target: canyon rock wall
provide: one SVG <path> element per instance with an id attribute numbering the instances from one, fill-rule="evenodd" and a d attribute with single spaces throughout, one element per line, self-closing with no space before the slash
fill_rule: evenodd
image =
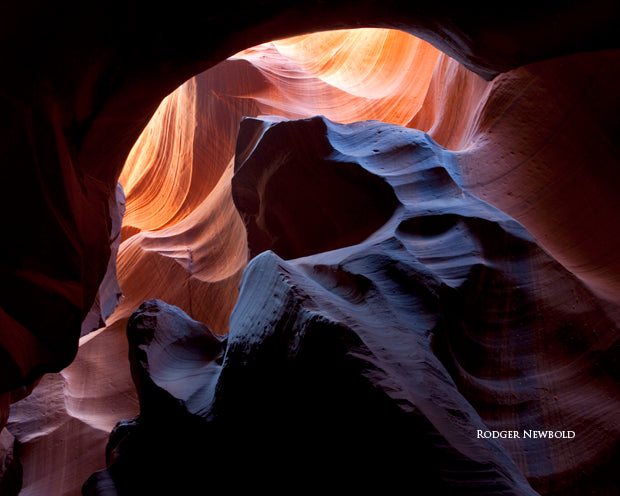
<path id="1" fill-rule="evenodd" d="M 421 36 L 486 78 L 530 62 L 577 51 L 618 47 L 618 33 L 615 27 L 619 12 L 614 2 L 542 5 L 538 2 L 522 2 L 498 12 L 472 15 L 487 10 L 470 3 L 465 10 L 460 2 L 411 6 L 397 1 L 388 8 L 381 2 L 369 2 L 353 10 L 346 1 L 310 2 L 303 8 L 267 3 L 220 6 L 216 12 L 198 1 L 186 10 L 169 12 L 138 1 L 93 6 L 67 0 L 53 6 L 35 0 L 6 7 L 2 32 L 2 62 L 12 77 L 2 80 L 2 148 L 7 166 L 2 168 L 4 184 L 25 185 L 2 196 L 6 230 L 16 242 L 3 244 L 3 287 L 1 353 L 3 358 L 0 390 L 6 392 L 32 383 L 45 372 L 57 371 L 70 363 L 75 355 L 82 322 L 92 305 L 108 266 L 110 230 L 108 200 L 114 196 L 116 181 L 128 152 L 164 96 L 183 81 L 246 47 L 269 40 L 321 29 L 365 26 L 396 27 Z M 20 303 L 31 299 L 40 300 L 47 310 L 35 313 L 26 311 Z M 16 205 L 27 205 L 17 216 L 10 214 Z M 43 238 L 46 250 L 39 249 Z"/>
<path id="2" fill-rule="evenodd" d="M 603 298 L 620 303 L 620 261 L 614 252 L 620 243 L 618 224 L 620 173 L 616 165 L 619 159 L 617 144 L 620 136 L 617 115 L 620 104 L 616 88 L 619 75 L 619 51 L 605 51 L 592 54 L 577 54 L 520 68 L 494 80 L 478 116 L 478 134 L 459 156 L 466 183 L 474 192 L 524 223 L 546 248 L 571 271 L 590 285 Z M 482 162 L 494 167 L 478 167 Z"/>
<path id="3" fill-rule="evenodd" d="M 443 149 L 423 132 L 371 121 L 344 125 L 317 118 L 277 123 L 247 119 L 242 123 L 232 193 L 242 214 L 253 214 L 257 199 L 249 183 L 264 191 L 293 175 L 308 177 L 306 162 L 325 183 L 344 181 L 356 187 L 365 173 L 374 176 L 379 199 L 387 186 L 397 203 L 374 233 L 360 242 L 331 231 L 328 249 L 285 261 L 279 256 L 294 247 L 298 231 L 267 224 L 256 240 L 249 230 L 249 246 L 259 241 L 265 251 L 253 258 L 245 271 L 228 333 L 221 339 L 177 309 L 155 299 L 141 305 L 128 324 L 132 374 L 141 399 L 141 414 L 135 421 L 118 425 L 108 448 L 109 469 L 90 478 L 85 494 L 101 494 L 113 484 L 121 495 L 167 487 L 190 491 L 204 483 L 199 466 L 210 466 L 220 477 L 231 477 L 242 466 L 252 487 L 285 487 L 295 478 L 312 476 L 318 486 L 328 482 L 350 487 L 380 481 L 394 489 L 415 478 L 415 488 L 465 494 L 535 494 L 527 480 L 542 494 L 582 494 L 586 491 L 614 494 L 613 467 L 618 463 L 617 436 L 599 425 L 613 426 L 618 404 L 614 371 L 609 368 L 618 352 L 617 307 L 600 302 L 589 289 L 557 261 L 515 220 L 464 190 L 456 153 Z M 295 224 L 304 224 L 304 213 L 296 208 L 303 195 L 260 196 L 262 217 L 284 215 Z M 577 439 L 524 439 L 523 430 L 575 431 Z M 348 211 L 330 208 L 330 215 L 355 228 L 350 216 L 367 217 L 364 207 Z M 495 442 L 476 435 L 489 430 L 520 432 L 519 437 Z M 320 200 L 326 188 L 319 182 L 306 182 L 307 194 Z M 368 196 L 366 189 L 344 190 L 355 207 Z M 183 461 L 162 459 L 158 451 L 188 454 Z M 168 475 L 150 478 L 154 466 Z M 191 452 L 197 438 L 205 449 Z"/>
<path id="4" fill-rule="evenodd" d="M 201 83 L 189 82 L 179 102 L 193 102 L 194 108 L 159 110 L 162 119 L 175 124 L 194 145 L 190 147 L 163 126 L 150 132 L 162 143 L 154 147 L 145 142 L 133 149 L 134 158 L 152 165 L 153 176 L 121 178 L 128 190 L 128 222 L 123 228 L 118 271 L 126 297 L 104 331 L 83 339 L 84 358 L 63 371 L 62 381 L 41 379 L 59 385 L 57 405 L 65 424 L 79 418 L 100 446 L 115 421 L 138 410 L 127 370 L 124 328 L 131 312 L 145 299 L 159 297 L 186 310 L 219 334 L 226 333 L 246 258 L 245 231 L 235 211 L 229 187 L 237 123 L 242 115 L 276 114 L 292 119 L 321 113 L 336 121 L 379 119 L 426 130 L 439 143 L 459 152 L 463 185 L 480 197 L 507 212 L 528 228 L 547 250 L 604 301 L 620 302 L 617 263 L 618 232 L 616 224 L 618 173 L 617 51 L 577 54 L 550 61 L 546 59 L 584 50 L 618 48 L 618 5 L 606 1 L 559 5 L 523 2 L 494 13 L 457 3 L 419 5 L 371 3 L 352 10 L 340 2 L 309 2 L 307 8 L 287 7 L 276 16 L 269 5 L 223 6 L 215 13 L 201 3 L 186 11 L 165 12 L 136 2 L 93 7 L 67 1 L 53 6 L 28 1 L 4 10 L 2 62 L 12 76 L 2 79 L 0 148 L 4 151 L 3 184 L 12 185 L 3 196 L 4 227 L 12 242 L 3 243 L 2 259 L 2 425 L 7 419 L 9 404 L 27 394 L 45 372 L 60 370 L 74 359 L 80 334 L 94 326 L 84 322 L 91 309 L 105 318 L 118 295 L 113 286 L 101 286 L 102 280 L 113 281 L 110 259 L 117 180 L 128 153 L 163 97 L 188 78 L 250 44 L 321 28 L 367 25 L 393 26 L 418 34 L 457 59 L 426 50 L 424 58 L 413 58 L 402 38 L 384 42 L 407 54 L 406 61 L 430 68 L 437 59 L 432 79 L 404 78 L 421 92 L 408 94 L 402 80 L 395 86 L 377 70 L 360 79 L 360 64 L 345 71 L 323 60 L 315 64 L 304 50 L 283 42 L 227 60 L 202 96 Z M 31 400 L 37 405 L 21 418 L 15 413 L 14 429 L 25 443 L 39 443 L 25 450 L 38 467 L 65 467 L 73 488 L 89 469 L 66 461 L 85 452 L 80 440 L 91 435 L 74 428 L 50 428 L 46 420 L 30 421 L 47 410 L 44 392 Z M 162 173 L 189 189 L 162 197 L 151 181 Z M 58 486 L 49 485 L 49 469 L 36 469 L 34 495 Z M 380 102 L 353 83 L 362 79 L 371 90 L 390 89 Z M 260 50 L 289 59 L 287 63 L 270 67 Z M 372 62 L 385 73 L 388 55 Z M 209 240 L 224 236 L 227 241 L 218 248 Z M 97 312 L 97 294 L 104 296 L 103 312 Z M 74 448 L 57 457 L 59 443 Z M 116 379 L 94 386 L 95 377 Z"/>
<path id="5" fill-rule="evenodd" d="M 126 210 L 116 268 L 124 296 L 113 315 L 107 319 L 107 328 L 83 339 L 77 359 L 54 380 L 44 379 L 37 394 L 14 406 L 10 427 L 24 446 L 22 459 L 25 469 L 23 495 L 40 494 L 46 487 L 52 493 L 80 491 L 88 466 L 91 472 L 103 466 L 103 458 L 81 456 L 84 432 L 95 429 L 90 437 L 104 451 L 102 432 L 109 432 L 118 419 L 139 413 L 126 359 L 127 345 L 123 337 L 129 316 L 145 299 L 158 298 L 177 306 L 221 335 L 228 331 L 228 320 L 236 301 L 240 279 L 248 257 L 246 229 L 234 204 L 231 190 L 238 125 L 243 116 L 274 114 L 286 117 L 306 117 L 327 111 L 332 118 L 343 121 L 376 117 L 404 125 L 416 111 L 406 110 L 411 101 L 421 102 L 432 75 L 438 50 L 405 33 L 382 30 L 340 32 L 334 48 L 343 56 L 365 46 L 369 54 L 378 42 L 386 59 L 398 61 L 401 53 L 405 59 L 365 78 L 373 87 L 384 83 L 391 88 L 380 97 L 350 94 L 346 88 L 336 88 L 298 66 L 295 61 L 281 54 L 273 43 L 247 50 L 188 81 L 164 100 L 128 155 L 120 180 L 126 195 Z M 54 402 L 54 420 L 50 425 L 45 396 L 67 395 L 69 403 Z M 417 78 L 402 78 L 402 71 L 415 61 Z M 55 447 L 62 441 L 67 447 L 60 455 Z M 405 110 L 391 114 L 399 100 Z M 40 459 L 47 459 L 44 470 L 39 469 Z M 70 462 L 79 456 L 81 465 Z"/>

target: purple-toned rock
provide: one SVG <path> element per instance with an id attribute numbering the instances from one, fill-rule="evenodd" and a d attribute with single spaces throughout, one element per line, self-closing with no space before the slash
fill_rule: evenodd
<path id="1" fill-rule="evenodd" d="M 305 140 L 307 161 L 327 180 L 344 169 L 329 166 L 328 157 L 350 165 L 341 179 L 343 185 L 367 173 L 399 201 L 385 222 L 364 240 L 334 236 L 327 251 L 285 261 L 276 251 L 293 245 L 303 226 L 278 233 L 273 224 L 268 230 L 272 245 L 252 259 L 245 272 L 228 334 L 222 340 L 175 308 L 156 301 L 146 302 L 132 317 L 128 330 L 133 376 L 141 396 L 142 412 L 136 420 L 118 425 L 108 448 L 108 469 L 93 476 L 85 486 L 85 494 L 99 494 L 112 484 L 119 494 L 152 493 L 162 488 L 190 492 L 212 480 L 248 488 L 319 487 L 327 483 L 356 489 L 380 480 L 386 490 L 393 486 L 449 494 L 580 494 L 592 488 L 607 492 L 614 487 L 615 442 L 609 442 L 618 405 L 615 399 L 613 359 L 617 346 L 614 308 L 600 303 L 581 282 L 554 260 L 519 223 L 461 188 L 457 159 L 421 132 L 375 122 L 339 125 L 320 118 L 282 123 L 243 121 L 256 136 L 248 150 L 240 149 L 235 186 L 250 184 L 242 177 L 247 171 L 265 184 L 283 174 L 293 174 L 299 158 L 288 149 L 297 143 L 277 138 L 295 133 Z M 267 201 L 261 211 L 284 209 L 295 213 L 294 194 Z M 585 404 L 596 398 L 597 418 L 608 430 L 593 428 Z M 309 181 L 307 195 L 321 197 L 321 183 Z M 531 432 L 574 432 L 566 437 L 531 436 Z M 268 173 L 261 177 L 256 165 L 245 169 L 246 160 L 261 162 Z M 245 194 L 261 195 L 245 188 L 235 192 L 242 206 Z M 262 138 L 282 146 L 260 147 Z"/>
<path id="2" fill-rule="evenodd" d="M 294 121 L 278 123 L 246 118 L 241 126 L 237 144 L 235 175 L 232 180 L 233 198 L 247 228 L 250 257 L 270 248 L 287 259 L 328 251 L 344 245 L 354 245 L 364 240 L 391 218 L 399 202 L 392 187 L 380 176 L 372 173 L 356 162 L 354 157 L 341 154 L 334 150 L 328 140 L 325 120 L 309 119 L 302 125 Z M 277 132 L 267 131 L 272 126 L 277 126 Z"/>
<path id="3" fill-rule="evenodd" d="M 214 334 L 202 323 L 192 320 L 181 310 L 158 300 L 149 300 L 141 305 L 128 322 L 127 332 L 129 343 L 132 377 L 137 388 L 143 410 L 157 408 L 162 397 L 172 397 L 190 413 L 199 414 L 213 398 L 214 377 L 219 373 L 224 346 L 220 337 Z"/>
<path id="4" fill-rule="evenodd" d="M 15 438 L 4 428 L 0 433 L 0 494 L 8 496 L 17 496 L 22 488 L 22 467 L 16 452 L 16 447 Z"/>
<path id="5" fill-rule="evenodd" d="M 87 315 L 83 320 L 81 326 L 81 337 L 104 326 L 106 320 L 113 312 L 117 306 L 122 295 L 122 292 L 117 279 L 116 266 L 116 261 L 121 241 L 121 229 L 123 217 L 125 210 L 125 196 L 121 185 L 119 182 L 116 188 L 115 195 L 111 196 L 109 202 L 110 228 L 110 256 L 105 276 L 101 282 L 93 304 Z"/>

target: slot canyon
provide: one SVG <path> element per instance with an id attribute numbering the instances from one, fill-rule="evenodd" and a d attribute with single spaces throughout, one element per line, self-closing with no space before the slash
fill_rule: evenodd
<path id="1" fill-rule="evenodd" d="M 220 490 L 295 494 L 308 491 L 475 495 L 610 496 L 620 494 L 620 371 L 618 365 L 620 314 L 620 5 L 609 0 L 491 5 L 487 3 L 319 0 L 222 3 L 192 2 L 170 6 L 133 0 L 95 5 L 69 0 L 54 3 L 30 0 L 2 7 L 0 108 L 4 227 L 0 265 L 3 286 L 0 313 L 0 496 L 198 495 Z"/>

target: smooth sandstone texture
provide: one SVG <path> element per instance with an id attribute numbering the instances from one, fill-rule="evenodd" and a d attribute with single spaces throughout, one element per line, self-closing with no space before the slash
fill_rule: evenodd
<path id="1" fill-rule="evenodd" d="M 302 69 L 281 55 L 275 58 L 272 43 L 252 50 L 255 55 L 261 53 L 262 65 L 256 66 L 236 57 L 192 79 L 163 101 L 130 153 L 120 178 L 125 190 L 127 211 L 123 223 L 121 244 L 116 267 L 124 296 L 115 313 L 107 319 L 108 328 L 82 340 L 84 350 L 62 374 L 60 382 L 71 398 L 75 390 L 84 391 L 70 409 L 59 404 L 56 414 L 67 426 L 84 417 L 92 424 L 110 429 L 119 418 L 137 413 L 137 400 L 127 384 L 130 379 L 126 361 L 126 345 L 117 339 L 134 309 L 148 298 L 159 298 L 178 306 L 220 334 L 227 333 L 229 317 L 237 298 L 241 273 L 247 261 L 248 251 L 245 228 L 234 205 L 230 189 L 238 124 L 243 116 L 273 113 L 291 117 L 313 115 L 329 106 L 332 116 L 345 120 L 352 118 L 351 109 L 338 103 L 354 101 L 354 117 L 388 118 L 396 97 L 403 99 L 403 109 L 420 88 L 401 78 L 402 63 L 394 64 L 368 81 L 398 79 L 400 87 L 385 98 L 389 105 L 381 105 L 382 98 L 359 97 L 333 87 Z M 57 451 L 58 442 L 52 434 L 47 442 L 42 442 L 43 432 L 34 424 L 17 427 L 19 413 L 15 413 L 11 427 L 25 445 L 31 445 L 36 433 L 39 458 L 23 457 L 25 473 L 23 494 L 39 494 L 44 486 L 55 492 L 75 493 L 83 483 L 85 469 L 92 471 L 103 467 L 103 458 L 82 456 L 81 430 L 65 428 L 53 431 L 70 435 L 61 454 Z M 341 32 L 338 38 L 340 51 L 352 52 L 364 42 L 367 51 L 387 38 L 392 42 L 382 52 L 388 59 L 397 60 L 402 50 L 407 60 L 435 59 L 437 51 L 409 35 L 381 30 L 362 30 L 368 36 L 360 37 L 360 31 L 351 31 L 347 37 L 357 42 L 353 46 Z M 46 392 L 22 402 L 14 411 L 43 412 L 46 406 L 40 402 Z M 267 99 L 263 97 L 265 90 L 264 71 L 271 65 L 272 76 Z M 45 471 L 29 465 L 47 458 Z M 430 81 L 433 67 L 421 66 L 427 71 L 424 80 Z M 117 397 L 109 393 L 115 382 L 118 386 Z M 410 117 L 404 117 L 394 116 L 396 122 L 403 123 Z M 70 463 L 77 456 L 82 460 L 81 466 Z M 50 473 L 63 474 L 51 482 Z M 420 57 L 414 57 L 417 48 L 422 50 Z"/>
<path id="2" fill-rule="evenodd" d="M 6 191 L 0 210 L 6 212 L 5 229 L 16 242 L 3 244 L 1 256 L 3 285 L 0 346 L 2 368 L 0 390 L 6 392 L 32 383 L 45 372 L 61 370 L 75 358 L 81 324 L 91 307 L 107 269 L 110 252 L 109 199 L 115 194 L 116 182 L 128 153 L 162 98 L 184 81 L 248 46 L 292 35 L 333 28 L 369 26 L 399 28 L 419 35 L 487 79 L 525 64 L 578 51 L 618 47 L 618 6 L 612 2 L 549 3 L 524 1 L 496 11 L 485 9 L 482 3 L 447 2 L 418 4 L 372 1 L 353 9 L 347 1 L 305 2 L 302 6 L 275 2 L 210 5 L 198 1 L 178 10 L 154 8 L 147 2 L 110 2 L 103 6 L 67 1 L 52 5 L 34 0 L 11 5 L 4 11 L 2 29 L 2 63 L 12 77 L 3 78 L 0 104 L 1 146 L 7 166 L 2 168 L 2 184 L 21 186 Z M 34 299 L 46 310 L 33 314 L 22 302 Z M 16 205 L 25 205 L 17 216 L 12 214 Z"/>
<path id="3" fill-rule="evenodd" d="M 581 494 L 590 490 L 613 495 L 617 436 L 592 424 L 613 426 L 618 403 L 612 363 L 617 350 L 617 307 L 603 302 L 549 254 L 519 223 L 464 189 L 456 154 L 445 150 L 420 131 L 374 122 L 340 125 L 318 118 L 296 121 L 273 122 L 245 119 L 240 136 L 255 136 L 255 140 L 240 139 L 232 194 L 240 201 L 248 194 L 246 174 L 257 184 L 275 182 L 288 173 L 304 175 L 291 135 L 303 136 L 304 154 L 327 183 L 335 177 L 356 184 L 362 172 L 388 183 L 399 204 L 390 217 L 365 240 L 351 244 L 347 236 L 334 236 L 329 250 L 285 262 L 278 254 L 280 238 L 248 264 L 226 337 L 220 338 L 175 308 L 154 299 L 145 303 L 132 315 L 128 328 L 132 374 L 141 398 L 141 415 L 135 421 L 118 424 L 108 449 L 108 469 L 93 476 L 85 486 L 85 494 L 99 494 L 113 486 L 121 495 L 164 488 L 191 491 L 204 483 L 201 467 L 208 466 L 225 481 L 242 467 L 248 477 L 238 487 L 280 487 L 312 475 L 309 485 L 327 483 L 355 487 L 381 480 L 387 488 L 415 479 L 415 488 L 463 494 L 536 494 L 530 487 L 543 494 Z M 475 436 L 478 429 L 500 430 L 573 430 L 581 434 L 574 440 L 524 439 L 485 440 Z M 295 217 L 294 195 L 265 202 L 266 215 L 283 210 Z M 277 137 L 289 146 L 259 146 Z M 309 182 L 308 189 L 320 198 L 322 185 Z M 164 459 L 154 450 L 177 453 L 174 460 Z M 261 158 L 263 176 L 257 178 L 254 161 Z M 297 231 L 277 231 L 282 238 L 297 236 Z M 348 192 L 352 202 L 365 191 Z M 189 454 L 196 443 L 207 448 Z"/>
<path id="4" fill-rule="evenodd" d="M 241 116 L 274 113 L 291 117 L 308 116 L 328 107 L 336 110 L 330 115 L 345 122 L 352 117 L 348 108 L 337 105 L 352 98 L 340 88 L 329 89 L 325 82 L 295 67 L 291 59 L 284 65 L 282 53 L 274 55 L 273 43 L 249 51 L 225 63 L 187 83 L 189 98 L 174 97 L 176 108 L 165 101 L 135 148 L 134 167 L 163 161 L 163 165 L 144 170 L 144 179 L 136 174 L 136 184 L 158 184 L 158 172 L 178 167 L 175 177 L 191 176 L 193 195 L 182 193 L 183 207 L 173 210 L 167 227 L 139 234 L 137 226 L 124 226 L 125 247 L 119 260 L 120 276 L 126 298 L 106 331 L 92 336 L 84 350 L 90 349 L 87 360 L 78 359 L 63 375 L 62 385 L 73 400 L 69 409 L 57 403 L 67 426 L 84 417 L 97 429 L 94 436 L 82 428 L 40 429 L 32 419 L 45 417 L 51 405 L 33 397 L 35 405 L 28 411 L 29 428 L 14 427 L 27 448 L 22 460 L 26 468 L 24 494 L 56 494 L 62 490 L 75 494 L 88 474 L 103 466 L 103 447 L 107 433 L 118 419 L 137 413 L 137 402 L 130 382 L 123 331 L 128 315 L 144 300 L 155 296 L 178 305 L 222 334 L 228 329 L 228 316 L 235 302 L 240 275 L 246 259 L 245 231 L 237 217 L 227 184 L 231 176 L 236 126 Z M 464 169 L 464 176 L 482 173 L 484 160 L 472 160 L 478 154 L 493 152 L 504 160 L 494 160 L 486 174 L 502 172 L 499 166 L 514 168 L 511 154 L 502 152 L 503 146 L 512 151 L 519 149 L 509 141 L 518 133 L 538 139 L 540 131 L 562 108 L 563 100 L 546 101 L 558 105 L 532 121 L 517 112 L 505 112 L 496 104 L 505 100 L 493 88 L 518 90 L 525 74 L 537 74 L 544 68 L 549 75 L 524 82 L 532 93 L 548 94 L 554 90 L 548 87 L 564 73 L 582 70 L 584 56 L 564 58 L 555 62 L 530 66 L 489 83 L 442 55 L 438 60 L 423 106 L 409 125 L 426 129 L 434 138 L 449 147 L 469 153 L 469 167 Z M 193 140 L 194 147 L 188 147 L 183 160 L 165 153 L 175 143 L 184 143 L 166 125 L 173 123 L 180 129 L 208 130 Z M 553 233 L 538 210 L 528 209 L 526 217 L 515 209 L 509 211 L 540 235 Z M 377 118 L 380 99 L 355 96 L 354 118 Z M 607 115 L 583 103 L 579 113 L 593 123 L 599 115 L 608 117 L 596 126 L 611 129 L 613 99 L 605 98 L 610 103 Z M 479 114 L 490 116 L 497 112 L 511 133 L 487 133 Z M 570 157 L 563 155 L 563 173 L 566 178 L 572 169 L 571 160 L 586 156 L 590 149 L 576 150 L 576 140 Z M 128 204 L 140 205 L 149 195 L 149 187 L 134 187 L 128 197 Z M 614 53 L 587 55 L 593 60 L 608 60 L 598 67 L 613 68 Z M 508 208 L 510 195 L 494 194 L 493 203 Z M 219 188 L 210 186 L 217 175 L 212 170 L 226 170 Z M 497 182 L 477 188 L 481 195 L 492 195 Z M 609 229 L 606 242 L 594 247 L 613 247 L 613 229 Z M 596 179 L 607 186 L 614 184 L 614 173 Z M 150 207 L 143 203 L 143 212 L 160 212 L 161 201 Z M 590 137 L 592 144 L 600 137 L 604 144 L 614 141 L 602 133 Z M 544 187 L 552 192 L 559 184 L 548 180 Z M 388 81 L 385 64 L 378 80 Z M 402 86 L 402 102 L 412 101 Z M 598 89 L 599 96 L 612 92 L 603 86 Z M 217 136 L 217 146 L 209 146 L 209 137 Z M 231 239 L 218 247 L 212 240 Z M 573 222 L 576 217 L 567 215 L 562 222 Z M 406 118 L 394 117 L 397 123 L 406 124 Z M 585 226 L 598 233 L 595 222 Z M 87 448 L 83 436 L 94 440 Z M 575 273 L 590 280 L 576 266 Z M 571 88 L 570 78 L 565 79 L 566 90 Z M 581 239 L 579 227 L 571 233 Z M 398 63 L 391 66 L 398 77 Z M 389 121 L 388 112 L 382 112 L 381 117 Z M 607 397 L 600 396 L 601 403 L 607 405 Z M 536 98 L 530 98 L 532 107 L 536 108 Z M 175 182 L 168 179 L 166 186 L 173 187 Z M 210 187 L 215 192 L 207 202 Z M 262 75 L 270 73 L 269 84 Z M 480 136 L 475 147 L 467 148 Z M 80 464 L 70 463 L 79 456 Z M 605 297 L 615 294 L 607 289 Z M 181 102 L 190 108 L 180 109 Z M 46 398 L 45 388 L 39 397 Z"/>
<path id="5" fill-rule="evenodd" d="M 520 68 L 493 81 L 488 97 L 480 108 L 478 129 L 479 133 L 459 157 L 466 183 L 474 192 L 524 223 L 548 250 L 572 272 L 590 285 L 600 297 L 620 303 L 620 261 L 616 254 L 620 241 L 618 222 L 620 176 L 618 146 L 619 126 L 617 117 L 620 104 L 617 89 L 620 55 L 619 51 L 605 51 L 594 54 L 579 54 Z M 494 164 L 493 167 L 479 167 L 479 163 Z"/>
<path id="6" fill-rule="evenodd" d="M 316 115 L 323 115 L 335 121 L 347 123 L 369 119 L 404 125 L 420 110 L 440 51 L 430 44 L 401 31 L 385 29 L 359 29 L 355 30 L 340 30 L 301 36 L 275 41 L 248 49 L 234 55 L 231 60 L 247 61 L 248 68 L 234 71 L 248 74 L 243 91 L 250 93 L 263 113 L 300 118 Z M 226 94 L 235 94 L 227 89 Z M 264 86 L 256 84 L 262 80 Z"/>
<path id="7" fill-rule="evenodd" d="M 30 188 L 7 190 L 3 211 L 7 212 L 6 229 L 17 244 L 3 245 L 3 342 L 13 355 L 1 361 L 6 368 L 3 378 L 19 377 L 31 370 L 31 379 L 70 360 L 75 351 L 76 331 L 100 288 L 99 281 L 109 266 L 105 253 L 110 239 L 110 217 L 107 212 L 116 185 L 114 177 L 149 116 L 165 94 L 186 78 L 213 63 L 206 54 L 216 45 L 197 28 L 195 41 L 188 19 L 176 21 L 166 12 L 164 23 L 158 10 L 122 7 L 127 22 L 118 30 L 118 13 L 104 6 L 91 14 L 88 6 L 41 7 L 31 2 L 27 15 L 22 11 L 4 18 L 11 21 L 1 33 L 8 38 L 1 55 L 19 80 L 4 79 L 2 125 L 8 132 L 1 137 L 7 163 L 21 164 L 19 168 L 3 168 L 3 180 L 8 184 L 30 184 Z M 418 116 L 427 115 L 432 96 L 444 106 L 430 121 L 435 129 L 414 125 L 426 130 L 440 143 L 454 149 L 464 148 L 477 137 L 478 115 L 482 123 L 497 123 L 491 128 L 482 126 L 482 137 L 463 162 L 467 183 L 492 204 L 500 206 L 528 227 L 573 272 L 596 289 L 603 298 L 618 301 L 616 207 L 617 155 L 612 144 L 618 142 L 614 52 L 559 59 L 555 65 L 546 63 L 505 74 L 491 85 L 441 55 L 447 71 L 442 73 L 438 65 L 433 79 L 454 89 L 450 92 L 432 92 L 441 85 L 433 83 Z M 477 16 L 474 21 L 443 4 L 438 12 L 425 5 L 420 12 L 398 15 L 379 6 L 371 17 L 409 26 L 485 76 L 550 55 L 560 55 L 580 48 L 614 47 L 615 5 L 572 5 L 569 16 L 563 7 L 519 4 L 519 15 Z M 204 255 L 208 250 L 194 248 L 210 238 L 206 236 L 189 236 L 189 250 L 182 237 L 168 236 L 163 250 L 152 235 L 148 241 L 151 254 L 168 253 L 166 256 L 145 257 L 137 238 L 127 247 L 127 280 L 134 281 L 113 324 L 122 331 L 127 317 L 140 302 L 155 295 L 179 305 L 220 333 L 226 332 L 245 255 L 242 228 L 231 229 L 232 243 L 212 265 Z M 225 259 L 224 288 L 210 293 L 212 277 L 207 285 L 193 277 L 192 261 L 197 250 L 203 253 L 200 274 Z M 242 90 L 234 96 L 271 114 L 274 84 L 284 80 L 278 75 L 268 85 L 263 77 L 259 92 Z M 101 373 L 84 377 L 102 377 L 125 366 L 122 339 L 111 354 L 102 342 L 96 369 Z M 251 43 L 248 40 L 265 41 L 279 31 L 271 24 L 232 40 L 229 49 L 213 56 L 217 60 Z M 328 11 L 297 24 L 290 19 L 277 20 L 284 32 L 331 22 L 342 14 L 330 4 Z M 174 222 L 190 212 L 220 175 L 194 182 L 191 203 L 183 199 Z M 108 427 L 115 417 L 105 410 L 122 398 L 132 397 L 130 386 L 88 413 L 108 419 L 100 424 Z M 80 456 L 79 442 L 65 443 L 76 448 L 59 457 L 53 443 L 44 459 L 70 468 L 64 457 Z M 233 149 L 237 116 L 215 145 L 204 150 Z M 312 99 L 294 90 L 284 117 L 306 117 L 295 114 L 295 97 L 304 109 Z M 220 84 L 216 99 L 245 79 L 232 70 L 225 84 Z M 12 301 L 48 301 L 37 312 L 19 310 Z M 528 152 L 528 143 L 550 143 L 542 162 L 535 146 Z M 99 387 L 92 380 L 78 383 L 97 398 Z M 10 403 L 21 392 L 7 394 L 2 402 L 5 417 Z M 355 119 L 377 118 L 364 114 L 362 105 L 353 114 Z M 219 301 L 216 310 L 203 297 L 212 294 Z M 420 21 L 425 8 L 438 22 Z M 238 107 L 239 100 L 222 99 L 223 106 Z M 199 25 L 205 18 L 194 9 L 192 21 Z M 126 239 L 137 233 L 136 227 L 124 228 Z M 449 105 L 468 94 L 468 104 Z M 29 205 L 16 216 L 14 205 Z M 120 417 L 136 408 L 118 408 Z M 459 39 L 457 24 L 469 34 Z M 343 92 L 334 92 L 336 109 Z M 232 213 L 217 216 L 223 225 Z M 258 26 L 263 14 L 250 16 Z M 143 259 L 142 270 L 129 269 Z M 63 21 L 50 30 L 56 15 Z M 240 112 L 239 115 L 256 115 L 255 110 Z M 9 370 L 16 359 L 20 364 L 18 369 Z M 413 115 L 399 108 L 405 119 Z M 92 338 L 91 347 L 105 332 Z M 210 129 L 206 142 L 216 136 Z M 364 17 L 362 8 L 353 17 Z M 181 288 L 174 281 L 187 281 Z M 209 30 L 216 34 L 226 27 Z"/>
<path id="8" fill-rule="evenodd" d="M 282 258 L 290 259 L 339 248 L 342 244 L 355 245 L 370 236 L 392 216 L 399 202 L 390 185 L 381 178 L 368 172 L 337 152 L 326 157 L 330 174 L 325 174 L 326 165 L 317 161 L 317 148 L 329 150 L 330 144 L 305 139 L 309 135 L 322 135 L 322 121 L 310 119 L 307 126 L 297 128 L 283 126 L 280 133 L 266 133 L 264 121 L 249 120 L 242 123 L 238 141 L 236 161 L 243 164 L 243 173 L 236 172 L 232 180 L 233 198 L 248 230 L 248 247 L 250 258 L 266 250 L 275 250 Z M 285 147 L 286 154 L 265 162 L 265 154 L 270 156 Z M 290 148 L 283 143 L 295 143 L 295 148 Z M 379 144 L 372 152 L 380 153 Z"/>

